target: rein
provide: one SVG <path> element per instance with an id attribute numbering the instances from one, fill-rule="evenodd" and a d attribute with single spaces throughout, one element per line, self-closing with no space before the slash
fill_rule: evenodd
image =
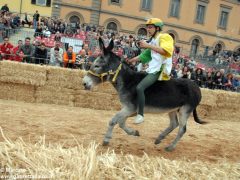
<path id="1" fill-rule="evenodd" d="M 113 76 L 112 82 L 115 83 L 118 75 L 122 67 L 122 63 L 120 63 L 116 71 L 114 72 L 113 73 L 111 69 L 110 71 L 104 73 L 98 74 L 90 70 L 89 69 L 88 73 L 101 79 L 102 83 L 103 82 L 103 78 L 106 76 L 110 75 L 114 75 Z"/>

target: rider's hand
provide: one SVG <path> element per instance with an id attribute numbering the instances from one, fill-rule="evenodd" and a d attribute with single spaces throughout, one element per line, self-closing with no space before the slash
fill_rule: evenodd
<path id="1" fill-rule="evenodd" d="M 138 57 L 134 57 L 134 58 L 129 59 L 126 61 L 130 64 L 134 64 L 138 61 Z"/>

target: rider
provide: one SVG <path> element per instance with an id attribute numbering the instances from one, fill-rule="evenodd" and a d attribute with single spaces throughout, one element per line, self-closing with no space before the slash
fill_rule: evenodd
<path id="1" fill-rule="evenodd" d="M 161 19 L 155 18 L 150 18 L 146 23 L 146 27 L 150 37 L 149 43 L 142 40 L 139 43 L 140 48 L 145 48 L 145 50 L 138 56 L 127 61 L 131 63 L 135 63 L 140 60 L 143 63 L 148 63 L 149 67 L 145 70 L 148 74 L 137 86 L 136 90 L 137 90 L 138 109 L 138 113 L 135 119 L 136 124 L 142 123 L 144 120 L 144 113 L 145 97 L 144 90 L 150 86 L 158 80 L 166 80 L 169 78 L 163 78 L 167 76 L 164 72 L 169 72 L 170 75 L 171 70 L 172 60 L 172 56 L 174 48 L 174 43 L 172 38 L 169 34 L 163 33 L 159 33 L 162 31 L 163 23 Z M 170 68 L 170 72 L 169 71 Z"/>

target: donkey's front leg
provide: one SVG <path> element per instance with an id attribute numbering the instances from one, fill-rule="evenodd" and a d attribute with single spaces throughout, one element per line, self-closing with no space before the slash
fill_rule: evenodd
<path id="1" fill-rule="evenodd" d="M 106 133 L 104 138 L 103 145 L 108 145 L 110 140 L 112 137 L 112 132 L 114 127 L 118 122 L 119 124 L 119 126 L 123 129 L 129 134 L 134 135 L 139 135 L 139 134 L 138 130 L 137 132 L 129 128 L 126 128 L 125 126 L 125 122 L 128 116 L 129 116 L 134 113 L 134 111 L 127 107 L 123 107 L 112 119 L 109 123 L 108 129 Z"/>
<path id="2" fill-rule="evenodd" d="M 136 108 L 133 107 L 135 106 L 127 106 L 124 108 L 123 109 L 121 116 L 123 117 L 119 118 L 118 123 L 120 128 L 121 128 L 129 135 L 140 136 L 139 131 L 133 129 L 128 127 L 126 127 L 126 122 L 127 118 L 136 112 Z"/>

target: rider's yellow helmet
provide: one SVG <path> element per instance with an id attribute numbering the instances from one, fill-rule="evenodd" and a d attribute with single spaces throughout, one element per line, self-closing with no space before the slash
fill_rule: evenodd
<path id="1" fill-rule="evenodd" d="M 147 20 L 146 25 L 153 25 L 157 27 L 160 27 L 162 30 L 162 26 L 164 25 L 162 20 L 158 18 L 151 18 Z"/>

